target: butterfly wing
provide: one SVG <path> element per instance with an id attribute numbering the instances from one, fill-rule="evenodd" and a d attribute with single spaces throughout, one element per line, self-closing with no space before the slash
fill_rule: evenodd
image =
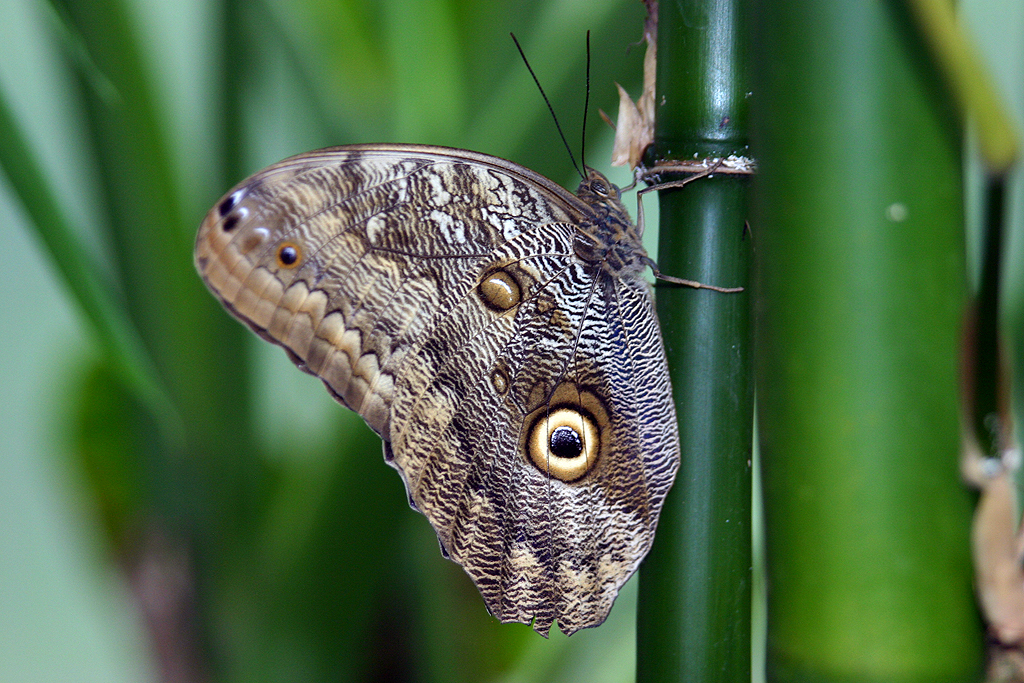
<path id="1" fill-rule="evenodd" d="M 196 241 L 196 264 L 205 281 L 226 307 L 263 337 L 284 347 L 299 367 L 321 378 L 338 401 L 358 412 L 385 441 L 385 458 L 401 473 L 412 505 L 428 517 L 447 555 L 466 568 L 495 617 L 529 624 L 545 635 L 555 619 L 566 633 L 603 622 L 619 589 L 649 549 L 661 504 L 678 465 L 678 440 L 665 359 L 648 285 L 637 276 L 614 277 L 576 255 L 580 226 L 588 220 L 587 207 L 572 194 L 527 169 L 493 157 L 447 148 L 379 145 L 335 148 L 293 157 L 252 176 L 229 193 L 206 217 Z"/>

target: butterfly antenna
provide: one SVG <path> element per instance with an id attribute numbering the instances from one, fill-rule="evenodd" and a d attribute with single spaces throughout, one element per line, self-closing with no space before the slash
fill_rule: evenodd
<path id="1" fill-rule="evenodd" d="M 557 130 L 568 152 L 574 167 L 583 179 L 587 178 L 581 171 L 575 160 L 574 156 L 559 123 L 555 112 L 540 83 L 537 77 L 529 63 L 525 54 L 514 33 L 509 33 L 516 46 L 525 64 L 544 100 L 554 121 Z"/>
<path id="2" fill-rule="evenodd" d="M 586 34 L 586 83 L 585 102 L 582 126 L 581 157 L 581 163 L 584 169 L 586 169 L 585 158 L 586 130 L 586 124 L 589 105 L 590 83 L 590 66 L 591 62 L 590 41 L 590 29 Z"/>

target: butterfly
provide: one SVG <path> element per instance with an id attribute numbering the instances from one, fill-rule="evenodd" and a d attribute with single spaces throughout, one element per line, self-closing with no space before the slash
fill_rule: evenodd
<path id="1" fill-rule="evenodd" d="M 293 156 L 256 173 L 228 192 L 205 217 L 197 236 L 194 261 L 205 283 L 229 311 L 266 340 L 281 346 L 299 368 L 320 378 L 334 398 L 359 414 L 383 440 L 385 461 L 401 474 L 411 506 L 429 519 L 445 556 L 462 565 L 479 590 L 489 611 L 503 622 L 529 623 L 545 637 L 555 621 L 566 635 L 604 622 L 620 589 L 650 550 L 662 505 L 679 465 L 679 439 L 665 354 L 645 269 L 652 265 L 616 188 L 601 173 L 589 169 L 575 194 L 521 165 L 480 153 L 433 146 L 376 144 L 336 147 Z"/>

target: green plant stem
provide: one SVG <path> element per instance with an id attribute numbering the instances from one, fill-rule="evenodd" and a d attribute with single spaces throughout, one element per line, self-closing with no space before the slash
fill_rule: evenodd
<path id="1" fill-rule="evenodd" d="M 657 303 L 671 371 L 681 436 L 682 464 L 661 519 L 657 541 L 641 572 L 638 632 L 638 681 L 742 681 L 750 678 L 752 386 L 750 356 L 749 289 L 734 295 L 661 284 L 657 289 Z M 657 102 L 655 154 L 657 161 L 721 157 L 746 153 L 747 85 L 742 17 L 745 2 L 715 2 L 685 4 L 662 4 L 659 16 Z M 661 213 L 659 267 L 667 274 L 725 287 L 747 287 L 751 239 L 745 228 L 749 180 L 743 176 L 719 174 L 659 194 Z"/>
<path id="2" fill-rule="evenodd" d="M 754 231 L 758 296 L 758 422 L 763 472 L 768 592 L 767 679 L 775 681 L 974 681 L 980 674 L 982 636 L 973 597 L 969 548 L 971 501 L 959 478 L 958 348 L 965 295 L 961 144 L 956 118 L 928 56 L 900 3 L 856 3 L 828 0 L 807 5 L 761 0 L 758 10 L 766 18 L 757 48 L 756 151 L 760 163 Z"/>

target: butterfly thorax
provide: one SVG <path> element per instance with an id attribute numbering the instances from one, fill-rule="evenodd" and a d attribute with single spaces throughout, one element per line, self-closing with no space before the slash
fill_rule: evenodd
<path id="1" fill-rule="evenodd" d="M 575 253 L 586 262 L 598 264 L 609 274 L 616 277 L 640 272 L 647 266 L 648 258 L 642 244 L 640 233 L 632 221 L 620 197 L 620 190 L 598 171 L 588 168 L 588 177 L 581 182 L 576 194 L 592 212 L 591 221 L 581 225 L 581 234 L 575 245 Z"/>

